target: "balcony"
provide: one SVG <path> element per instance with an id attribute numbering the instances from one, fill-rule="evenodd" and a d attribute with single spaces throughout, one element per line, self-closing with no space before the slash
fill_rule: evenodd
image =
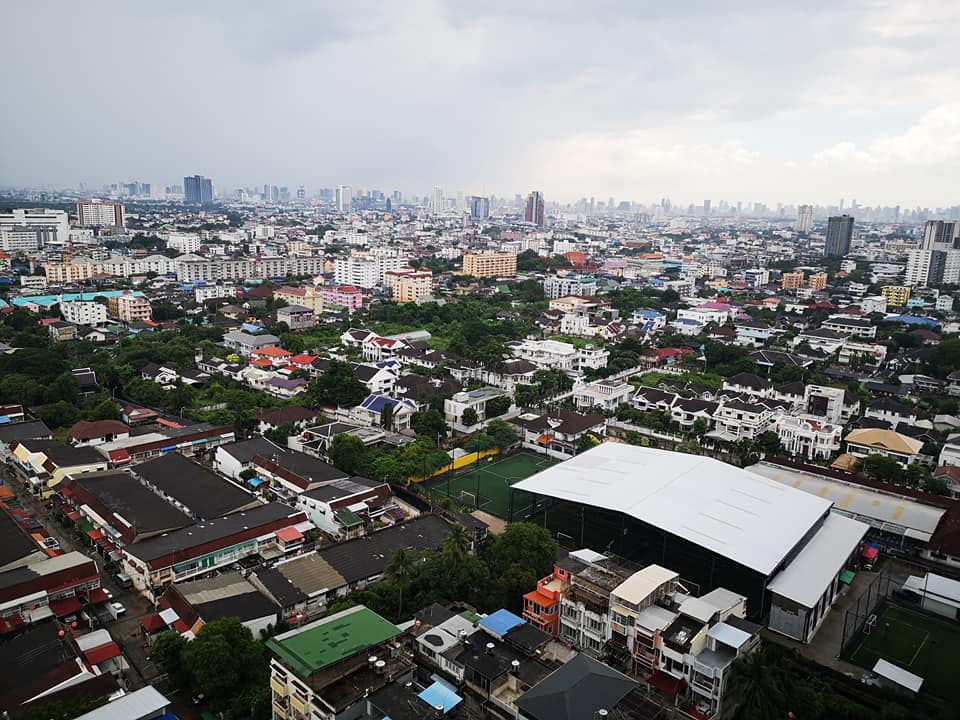
<path id="1" fill-rule="evenodd" d="M 281 718 L 287 718 L 287 711 L 286 707 L 275 702 L 273 704 L 273 713 L 274 717 Z"/>
<path id="2" fill-rule="evenodd" d="M 277 678 L 271 678 L 270 685 L 271 688 L 275 697 L 280 697 L 285 698 L 288 694 L 288 690 L 286 684 Z"/>

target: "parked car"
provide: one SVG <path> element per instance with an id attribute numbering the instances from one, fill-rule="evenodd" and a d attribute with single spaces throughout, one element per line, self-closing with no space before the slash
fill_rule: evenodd
<path id="1" fill-rule="evenodd" d="M 107 606 L 110 613 L 114 619 L 118 619 L 126 614 L 126 609 L 122 603 L 116 601 L 110 602 L 108 606 Z"/>

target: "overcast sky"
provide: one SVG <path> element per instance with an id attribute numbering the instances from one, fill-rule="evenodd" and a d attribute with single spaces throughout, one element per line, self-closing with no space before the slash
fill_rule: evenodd
<path id="1" fill-rule="evenodd" d="M 646 202 L 668 196 L 676 202 L 737 201 L 891 204 L 938 206 L 960 203 L 960 0 L 762 0 L 525 2 L 521 0 L 292 2 L 273 1 L 37 2 L 7 3 L 0 57 L 4 70 L 0 106 L 0 185 L 103 183 L 136 179 L 171 184 L 194 172 L 211 176 L 219 189 L 267 183 L 313 189 L 340 184 L 422 195 L 438 184 L 448 194 L 544 191 L 548 200 L 575 200 L 582 196 Z"/>

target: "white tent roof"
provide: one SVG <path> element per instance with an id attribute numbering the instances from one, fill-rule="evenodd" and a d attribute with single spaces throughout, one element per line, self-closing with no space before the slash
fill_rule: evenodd
<path id="1" fill-rule="evenodd" d="M 809 608 L 814 607 L 825 590 L 842 568 L 845 562 L 861 542 L 869 528 L 867 524 L 831 512 L 817 532 L 784 570 L 774 577 L 767 587 L 772 592 Z"/>
<path id="2" fill-rule="evenodd" d="M 80 716 L 76 720 L 137 720 L 141 718 L 153 718 L 170 706 L 169 701 L 152 686 L 149 685 L 139 690 L 126 694 L 107 704 Z"/>
<path id="3" fill-rule="evenodd" d="M 902 587 L 918 594 L 956 608 L 960 608 L 960 582 L 932 573 L 928 573 L 924 576 L 910 576 Z"/>
<path id="4" fill-rule="evenodd" d="M 881 677 L 891 681 L 915 693 L 919 692 L 924 680 L 920 677 L 901 668 L 881 658 L 877 660 L 876 664 L 873 669 L 874 673 Z"/>
<path id="5" fill-rule="evenodd" d="M 711 458 L 616 443 L 605 443 L 515 484 L 515 489 L 624 513 L 703 547 L 758 572 L 769 575 L 820 518 L 830 510 L 830 502 Z"/>
<path id="6" fill-rule="evenodd" d="M 638 605 L 643 603 L 647 597 L 663 584 L 679 578 L 678 573 L 656 565 L 650 565 L 632 575 L 613 590 L 611 594 L 627 602 Z"/>

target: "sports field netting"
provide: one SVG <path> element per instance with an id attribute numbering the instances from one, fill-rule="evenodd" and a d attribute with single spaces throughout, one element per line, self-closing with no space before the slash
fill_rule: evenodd
<path id="1" fill-rule="evenodd" d="M 877 618 L 868 635 L 861 631 L 860 643 L 854 643 L 849 658 L 853 662 L 871 671 L 878 658 L 882 658 L 924 679 L 923 692 L 943 699 L 956 700 L 960 695 L 956 682 L 960 675 L 960 624 L 919 611 L 887 603 L 876 614 Z"/>
<path id="2" fill-rule="evenodd" d="M 447 497 L 460 505 L 472 506 L 506 520 L 509 504 L 509 490 L 510 486 L 547 468 L 555 463 L 553 459 L 537 454 L 522 452 L 505 458 L 492 457 L 484 459 L 457 474 L 448 473 L 425 482 L 429 491 L 441 497 Z"/>

